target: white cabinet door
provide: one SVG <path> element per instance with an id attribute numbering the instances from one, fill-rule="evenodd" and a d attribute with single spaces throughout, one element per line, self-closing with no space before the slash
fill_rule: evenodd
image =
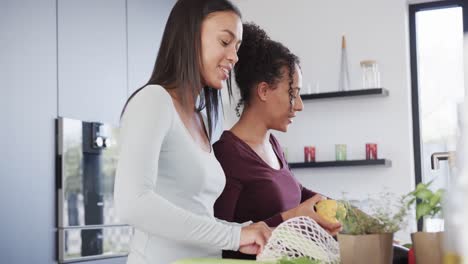
<path id="1" fill-rule="evenodd" d="M 0 206 L 1 210 L 0 231 L 0 263 L 36 263 L 53 264 L 55 243 L 54 234 L 55 210 L 54 203 L 54 122 L 57 112 L 56 83 L 56 37 L 55 0 L 0 0 Z"/>
<path id="2" fill-rule="evenodd" d="M 58 76 L 59 98 L 59 116 L 67 117 L 90 121 L 99 121 L 109 123 L 118 124 L 120 113 L 127 96 L 127 49 L 126 20 L 126 0 L 66 0 L 68 1 L 58 1 Z"/>
<path id="3" fill-rule="evenodd" d="M 157 54 L 164 29 L 169 13 L 176 1 L 174 0 L 128 0 L 128 67 L 129 89 L 129 94 L 147 83 L 153 70 Z"/>

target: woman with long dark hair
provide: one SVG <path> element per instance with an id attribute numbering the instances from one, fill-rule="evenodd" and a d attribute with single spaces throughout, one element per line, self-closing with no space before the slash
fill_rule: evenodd
<path id="1" fill-rule="evenodd" d="M 121 150 L 116 176 L 114 195 L 117 211 L 123 221 L 133 226 L 135 230 L 127 263 L 170 263 L 176 259 L 220 255 L 221 250 L 235 250 L 254 255 L 259 253 L 271 233 L 265 222 L 240 224 L 226 222 L 214 218 L 213 205 L 225 186 L 224 173 L 213 153 L 210 143 L 218 117 L 219 91 L 225 82 L 231 92 L 230 79 L 231 71 L 238 60 L 237 53 L 242 37 L 242 25 L 240 11 L 227 0 L 179 0 L 172 9 L 165 28 L 153 73 L 148 83 L 129 98 L 122 113 L 121 124 Z M 201 110 L 206 109 L 206 126 Z"/>

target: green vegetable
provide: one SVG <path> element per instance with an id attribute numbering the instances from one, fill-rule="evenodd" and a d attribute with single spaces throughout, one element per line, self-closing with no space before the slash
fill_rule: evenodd
<path id="1" fill-rule="evenodd" d="M 228 259 L 221 259 L 201 258 L 198 258 L 194 259 L 185 259 L 179 260 L 171 264 L 245 264 L 252 263 L 252 264 L 256 263 L 259 264 L 254 260 L 248 260 Z"/>
<path id="2" fill-rule="evenodd" d="M 375 232 L 379 233 L 377 230 L 382 228 L 382 224 L 375 218 L 367 214 L 359 209 L 355 207 L 350 205 L 349 203 L 344 203 L 348 213 L 345 218 L 342 222 L 343 228 L 342 233 L 353 235 L 361 235 Z"/>
<path id="3" fill-rule="evenodd" d="M 273 262 L 263 262 L 252 260 L 245 260 L 229 259 L 225 259 L 205 258 L 194 258 L 190 259 L 185 259 L 174 262 L 171 264 L 276 264 Z"/>
<path id="4" fill-rule="evenodd" d="M 261 261 L 249 260 L 227 259 L 202 258 L 185 259 L 177 261 L 171 264 L 320 264 L 320 262 L 316 260 L 312 260 L 306 257 L 300 257 L 302 258 L 290 259 L 284 258 L 278 261 Z"/>
<path id="5" fill-rule="evenodd" d="M 342 201 L 346 208 L 347 214 L 344 220 L 341 222 L 343 227 L 341 233 L 345 234 L 354 235 L 376 234 L 385 233 L 393 233 L 398 231 L 404 223 L 404 220 L 407 213 L 407 207 L 405 201 L 390 193 L 383 193 L 379 195 L 378 199 L 370 200 L 371 207 L 369 212 L 367 213 L 353 206 L 348 201 Z"/>
<path id="6" fill-rule="evenodd" d="M 320 262 L 316 260 L 312 260 L 306 257 L 302 257 L 300 258 L 292 259 L 288 259 L 284 258 L 278 261 L 277 264 L 320 264 Z"/>

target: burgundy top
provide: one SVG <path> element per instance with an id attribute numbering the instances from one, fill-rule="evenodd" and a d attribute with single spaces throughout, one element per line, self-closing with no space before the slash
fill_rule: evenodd
<path id="1" fill-rule="evenodd" d="M 271 227 L 275 227 L 283 222 L 281 213 L 293 208 L 316 194 L 316 193 L 305 188 L 297 181 L 290 170 L 281 147 L 276 138 L 270 134 L 270 142 L 281 166 L 279 170 L 273 169 L 257 155 L 249 145 L 229 131 L 224 131 L 219 141 L 213 145 L 214 152 L 223 169 L 226 176 L 226 187 L 214 206 L 215 217 L 232 222 L 242 223 L 248 221 L 258 222 L 263 220 Z M 223 251 L 223 258 L 255 259 L 255 255 L 248 255 L 233 251 Z"/>

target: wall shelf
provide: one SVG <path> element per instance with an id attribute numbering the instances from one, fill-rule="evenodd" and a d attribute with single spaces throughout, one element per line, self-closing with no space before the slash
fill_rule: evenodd
<path id="1" fill-rule="evenodd" d="M 332 98 L 355 97 L 384 97 L 389 95 L 389 91 L 383 88 L 375 88 L 371 89 L 352 90 L 348 91 L 340 91 L 320 93 L 310 94 L 301 94 L 302 101 L 303 100 L 312 100 Z"/>
<path id="2" fill-rule="evenodd" d="M 311 168 L 334 167 L 364 166 L 376 166 L 391 167 L 392 163 L 390 159 L 379 159 L 375 160 L 357 160 L 335 161 L 328 161 L 306 162 L 295 162 L 289 163 L 290 169 L 303 168 Z M 334 99 L 346 98 L 367 97 L 385 97 L 389 95 L 389 90 L 382 88 L 372 88 L 370 89 L 366 89 L 343 91 L 326 92 L 322 93 L 306 94 L 301 94 L 302 101 L 303 100 Z"/>
<path id="3" fill-rule="evenodd" d="M 296 168 L 312 168 L 331 167 L 335 167 L 358 166 L 381 166 L 390 167 L 392 163 L 391 164 L 391 160 L 385 159 L 379 159 L 375 160 L 358 160 L 336 161 L 329 161 L 307 162 L 303 162 L 289 163 L 289 165 L 291 169 Z"/>

